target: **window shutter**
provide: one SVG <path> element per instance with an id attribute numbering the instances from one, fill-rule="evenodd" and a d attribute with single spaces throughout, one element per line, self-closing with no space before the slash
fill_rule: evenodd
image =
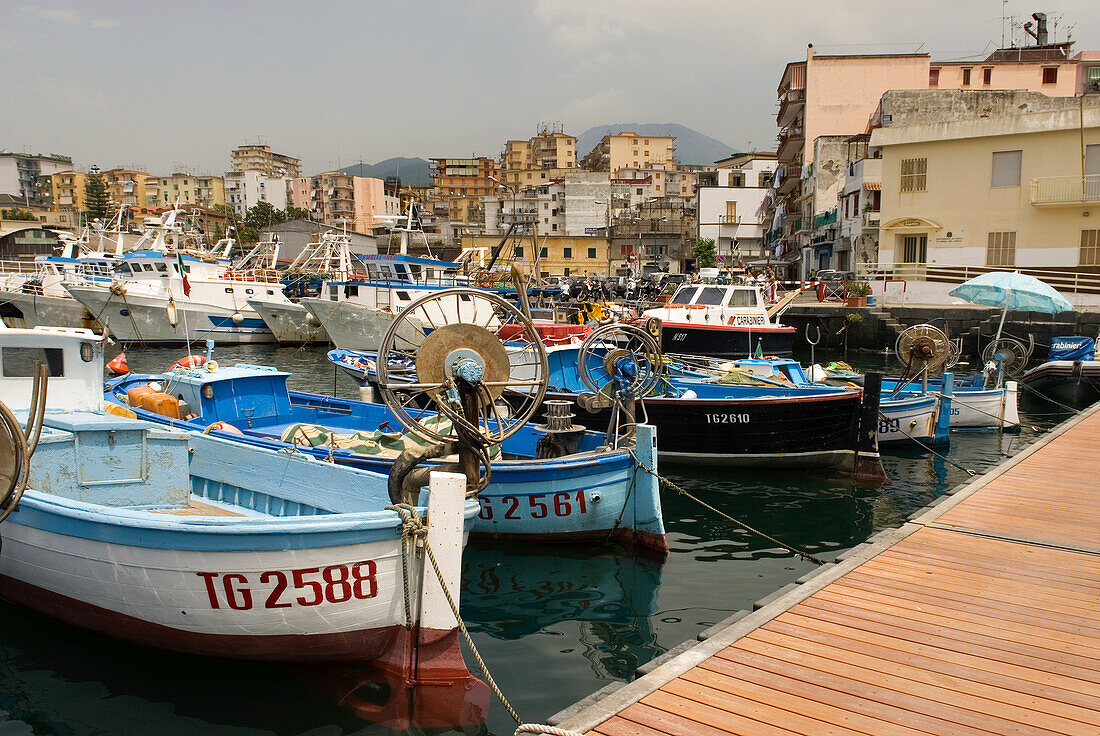
<path id="1" fill-rule="evenodd" d="M 1022 158 L 1022 150 L 1015 150 L 1011 151 L 1000 151 L 992 153 L 992 174 L 991 187 L 1019 187 L 1021 180 Z"/>

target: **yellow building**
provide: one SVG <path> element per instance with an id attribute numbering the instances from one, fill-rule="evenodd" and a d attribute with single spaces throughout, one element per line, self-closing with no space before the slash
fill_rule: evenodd
<path id="1" fill-rule="evenodd" d="M 152 179 L 151 175 L 145 172 L 120 168 L 102 171 L 101 173 L 109 195 L 112 207 L 122 206 L 144 206 L 148 204 L 147 180 Z"/>
<path id="2" fill-rule="evenodd" d="M 53 210 L 59 212 L 83 212 L 85 208 L 85 194 L 86 174 L 73 170 L 68 170 L 51 175 L 51 184 L 53 195 Z"/>
<path id="3" fill-rule="evenodd" d="M 181 205 L 192 205 L 197 204 L 207 208 L 225 204 L 225 184 L 221 176 L 197 175 L 182 173 L 175 173 L 167 176 L 151 177 L 146 181 L 146 205 L 151 206 L 159 206 L 174 205 L 178 200 Z"/>
<path id="4" fill-rule="evenodd" d="M 511 140 L 506 142 L 501 158 L 501 181 L 520 190 L 544 184 L 550 179 L 563 177 L 567 173 L 578 168 L 576 146 L 576 137 L 565 134 L 559 130 L 551 130 L 543 127 L 536 136 L 526 140 Z"/>
<path id="5" fill-rule="evenodd" d="M 530 272 L 534 272 L 536 256 L 538 260 L 538 273 L 540 277 L 592 274 L 607 276 L 611 271 L 608 240 L 601 236 L 565 236 L 541 235 L 522 237 L 515 246 L 514 254 L 507 251 L 501 255 L 505 262 L 513 260 L 522 265 Z M 462 240 L 463 248 L 485 248 L 488 253 L 500 244 L 500 237 L 496 235 L 465 235 Z M 512 239 L 506 247 L 511 247 Z"/>
<path id="6" fill-rule="evenodd" d="M 909 281 L 907 291 L 913 301 L 929 289 L 914 287 L 914 283 L 954 280 L 992 268 L 1021 269 L 1039 275 L 1045 272 L 1100 272 L 1100 98 L 1049 97 L 1033 92 L 953 92 L 899 91 L 885 94 L 881 108 L 894 122 L 872 132 L 870 146 L 881 149 L 882 161 L 879 267 Z M 937 284 L 939 293 L 952 288 L 951 284 Z M 966 107 L 978 111 L 975 115 L 959 112 Z"/>
<path id="7" fill-rule="evenodd" d="M 673 168 L 676 163 L 674 153 L 676 149 L 674 136 L 644 136 L 632 131 L 623 131 L 616 134 L 606 135 L 596 147 L 584 157 L 583 166 L 588 170 L 617 172 L 625 168 Z"/>

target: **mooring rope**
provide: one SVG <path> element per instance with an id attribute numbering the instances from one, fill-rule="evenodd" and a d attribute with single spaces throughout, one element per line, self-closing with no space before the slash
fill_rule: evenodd
<path id="1" fill-rule="evenodd" d="M 637 465 L 658 479 L 659 482 L 712 511 L 749 532 L 755 534 L 800 557 L 820 565 L 828 564 L 825 561 L 807 552 L 798 549 L 774 538 L 725 513 L 695 496 L 680 486 L 663 476 L 640 460 L 632 448 L 630 453 Z"/>
<path id="2" fill-rule="evenodd" d="M 419 539 L 421 542 L 464 639 L 488 685 L 518 726 L 516 733 L 546 734 L 548 736 L 582 736 L 581 734 L 551 726 L 524 723 L 496 683 L 475 644 L 459 612 L 458 606 L 453 597 L 440 570 L 433 551 L 427 540 L 428 527 L 417 513 L 414 507 L 408 504 L 385 505 L 385 509 L 395 511 L 402 519 L 402 563 L 405 593 L 406 626 L 412 629 L 409 585 L 408 542 Z"/>
<path id="3" fill-rule="evenodd" d="M 972 477 L 977 475 L 977 472 L 962 465 L 957 462 L 952 460 L 945 455 L 937 452 L 930 446 L 925 444 L 904 429 L 899 424 L 898 430 L 910 440 L 926 451 L 965 472 Z M 889 418 L 880 409 L 879 413 L 880 417 L 889 421 Z"/>

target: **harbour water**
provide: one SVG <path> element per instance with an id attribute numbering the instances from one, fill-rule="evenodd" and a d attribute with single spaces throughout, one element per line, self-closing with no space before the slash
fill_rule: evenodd
<path id="1" fill-rule="evenodd" d="M 671 553 L 664 564 L 597 551 L 540 546 L 472 543 L 465 552 L 461 613 L 487 666 L 513 707 L 527 722 L 538 722 L 610 682 L 631 680 L 635 668 L 813 569 L 814 565 L 720 518 L 690 500 L 666 489 L 662 497 Z M 321 671 L 191 657 L 130 646 L 60 625 L 6 604 L 0 604 L 0 736 L 11 734 L 387 734 L 396 732 L 360 718 L 350 702 L 370 696 L 350 667 Z M 951 488 L 1017 452 L 1066 415 L 1023 396 L 1021 414 L 1025 425 L 1019 433 L 954 433 L 945 459 L 920 450 L 891 451 L 882 458 L 889 481 L 881 488 L 860 488 L 845 478 L 827 473 L 706 470 L 667 466 L 661 472 L 714 507 L 797 548 L 828 559 L 883 529 L 901 524 L 909 514 Z M 293 372 L 292 388 L 354 397 L 355 383 L 326 363 L 324 350 L 250 346 L 217 350 L 218 362 L 271 364 Z M 162 372 L 184 353 L 179 349 L 128 350 L 130 368 L 139 372 Z M 516 726 L 499 703 L 493 702 L 485 724 L 464 733 L 511 734 Z M 899 371 L 890 358 L 874 355 L 858 360 L 860 368 Z"/>

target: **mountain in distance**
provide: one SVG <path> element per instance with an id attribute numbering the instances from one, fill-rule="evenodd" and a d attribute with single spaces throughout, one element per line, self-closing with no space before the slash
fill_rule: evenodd
<path id="1" fill-rule="evenodd" d="M 342 168 L 338 171 L 346 175 L 378 178 L 383 180 L 392 176 L 400 178 L 402 185 L 423 187 L 432 185 L 429 169 L 429 162 L 421 158 L 393 157 L 374 164 L 356 164 Z"/>
<path id="2" fill-rule="evenodd" d="M 605 135 L 614 134 L 624 131 L 633 131 L 642 136 L 675 136 L 675 156 L 681 163 L 691 165 L 707 165 L 739 152 L 736 148 L 679 123 L 623 123 L 619 124 L 594 126 L 583 132 L 577 139 L 576 149 L 578 160 L 595 148 Z"/>

